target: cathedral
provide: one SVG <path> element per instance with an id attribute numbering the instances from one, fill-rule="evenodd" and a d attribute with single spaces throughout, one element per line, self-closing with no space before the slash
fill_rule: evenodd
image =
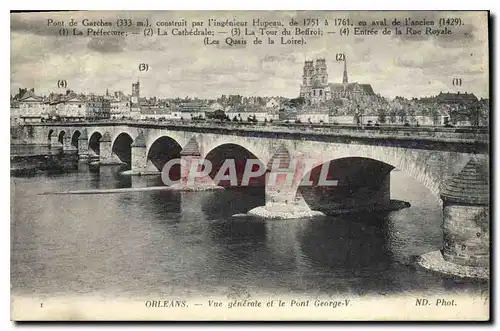
<path id="1" fill-rule="evenodd" d="M 305 61 L 303 71 L 303 80 L 300 91 L 300 96 L 305 99 L 307 105 L 319 105 L 328 100 L 351 99 L 356 99 L 362 96 L 373 96 L 375 94 L 370 84 L 348 83 L 347 65 L 344 59 L 344 66 L 343 79 L 342 83 L 328 83 L 328 77 L 326 60 L 324 59 L 317 59 L 315 64 L 311 61 Z"/>

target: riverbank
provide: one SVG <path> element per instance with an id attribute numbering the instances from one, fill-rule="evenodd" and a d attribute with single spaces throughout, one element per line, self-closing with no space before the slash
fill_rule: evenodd
<path id="1" fill-rule="evenodd" d="M 50 150 L 44 153 L 26 151 L 26 152 L 16 155 L 11 153 L 10 162 L 10 172 L 11 176 L 19 176 L 32 175 L 40 172 L 42 173 L 46 171 L 69 171 L 78 168 L 78 155 L 75 153 L 63 153 L 59 150 Z"/>

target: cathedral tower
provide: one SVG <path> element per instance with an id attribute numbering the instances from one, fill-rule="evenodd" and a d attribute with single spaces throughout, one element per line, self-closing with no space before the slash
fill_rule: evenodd
<path id="1" fill-rule="evenodd" d="M 303 84 L 306 86 L 308 86 L 312 84 L 312 80 L 314 73 L 313 61 L 305 61 L 304 65 L 303 74 Z"/>
<path id="2" fill-rule="evenodd" d="M 322 59 L 317 59 L 316 62 L 316 79 L 320 84 L 325 85 L 328 83 L 328 78 L 326 61 L 323 57 Z"/>
<path id="3" fill-rule="evenodd" d="M 347 69 L 346 62 L 346 58 L 344 58 L 344 65 L 343 80 L 343 84 L 348 84 L 348 78 Z"/>
<path id="4" fill-rule="evenodd" d="M 306 61 L 304 62 L 303 73 L 303 82 L 301 86 L 300 92 L 300 96 L 304 98 L 308 98 L 310 96 L 314 73 L 314 68 L 313 61 Z"/>

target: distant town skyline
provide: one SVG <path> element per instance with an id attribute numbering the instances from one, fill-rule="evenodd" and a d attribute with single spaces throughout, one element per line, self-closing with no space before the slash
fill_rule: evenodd
<path id="1" fill-rule="evenodd" d="M 307 45 L 262 46 L 249 44 L 245 47 L 223 48 L 204 46 L 201 37 L 158 37 L 146 38 L 142 36 L 114 37 L 59 37 L 56 30 L 47 27 L 47 18 L 62 19 L 68 21 L 70 17 L 80 21 L 84 18 L 116 20 L 120 12 L 68 12 L 62 13 L 49 13 L 11 14 L 11 94 L 15 95 L 19 88 L 34 88 L 37 94 L 62 93 L 68 88 L 78 93 L 105 95 L 106 89 L 131 94 L 132 83 L 141 80 L 141 97 L 216 99 L 222 95 L 238 94 L 249 97 L 254 96 L 268 97 L 279 96 L 294 98 L 299 96 L 304 61 L 325 58 L 328 63 L 328 80 L 332 83 L 342 83 L 344 64 L 336 61 L 335 53 L 344 53 L 348 61 L 349 81 L 370 84 L 376 93 L 388 98 L 399 96 L 408 98 L 432 96 L 444 92 L 474 93 L 478 98 L 489 98 L 487 15 L 481 12 L 455 13 L 465 22 L 452 36 L 430 37 L 375 37 L 357 36 L 343 37 L 335 35 L 307 39 Z M 209 16 L 221 20 L 227 17 L 251 21 L 252 17 L 285 21 L 291 17 L 301 18 L 307 16 L 306 12 L 126 12 L 127 18 L 140 19 L 147 17 L 152 21 L 181 19 L 205 19 Z M 343 12 L 355 19 L 379 19 L 385 16 L 437 18 L 438 12 L 419 13 L 415 12 Z M 336 17 L 330 12 L 313 12 L 320 19 Z M 62 90 L 56 86 L 59 79 L 68 81 L 68 86 Z M 453 86 L 452 80 L 455 76 L 462 79 L 462 87 Z M 148 63 L 148 72 L 139 72 L 139 63 Z"/>

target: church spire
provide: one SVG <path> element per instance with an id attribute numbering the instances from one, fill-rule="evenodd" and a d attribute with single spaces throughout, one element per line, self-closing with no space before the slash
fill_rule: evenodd
<path id="1" fill-rule="evenodd" d="M 347 84 L 348 82 L 348 76 L 347 71 L 346 58 L 344 58 L 344 65 L 343 80 L 343 84 Z"/>

